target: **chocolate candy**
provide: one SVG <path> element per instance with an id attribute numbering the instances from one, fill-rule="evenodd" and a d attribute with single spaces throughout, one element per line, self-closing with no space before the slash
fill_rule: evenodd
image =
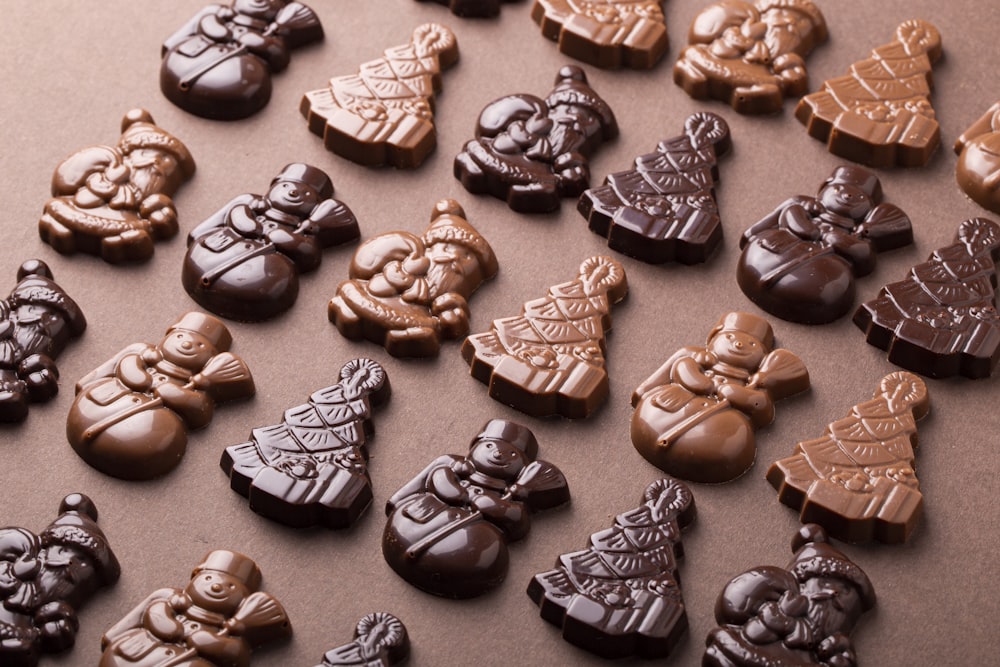
<path id="1" fill-rule="evenodd" d="M 780 502 L 800 511 L 801 522 L 821 524 L 832 537 L 850 542 L 877 540 L 888 544 L 906 541 L 922 513 L 922 497 L 914 468 L 914 448 L 917 443 L 916 422 L 929 412 L 930 406 L 926 384 L 917 376 L 900 370 L 883 377 L 873 399 L 855 405 L 848 416 L 829 424 L 823 436 L 797 443 L 792 456 L 774 462 L 767 471 L 767 479 L 777 491 Z"/>
<path id="2" fill-rule="evenodd" d="M 422 2 L 433 1 L 439 4 L 448 6 L 453 13 L 458 16 L 470 18 L 489 18 L 499 15 L 501 4 L 505 2 L 511 2 L 515 0 L 417 0 Z"/>
<path id="3" fill-rule="evenodd" d="M 154 666 L 181 665 L 242 665 L 249 665 L 251 651 L 263 645 L 291 637 L 292 629 L 285 610 L 276 598 L 259 590 L 262 578 L 260 568 L 248 557 L 235 551 L 218 550 L 208 553 L 200 564 L 193 569 L 190 582 L 182 589 L 172 587 L 157 589 L 104 634 L 101 641 L 103 653 L 99 667 L 134 667 L 138 664 Z"/>
<path id="4" fill-rule="evenodd" d="M 588 84 L 583 70 L 574 66 L 563 66 L 557 75 L 554 89 L 545 100 L 529 94 L 510 95 L 491 102 L 480 114 L 476 130 L 476 139 L 468 142 L 454 160 L 454 174 L 468 191 L 478 194 L 488 194 L 506 201 L 512 210 L 523 212 L 548 212 L 558 209 L 560 197 L 578 197 L 589 185 L 589 156 L 603 142 L 618 136 L 617 122 L 609 106 Z"/>
<path id="5" fill-rule="evenodd" d="M 153 241 L 171 238 L 178 233 L 177 212 L 171 197 L 194 173 L 196 164 L 184 144 L 156 125 L 149 111 L 136 108 L 126 113 L 122 120 L 122 135 L 115 146 L 96 145 L 82 149 L 65 159 L 54 171 L 51 187 L 53 198 L 46 203 L 38 225 L 41 238 L 60 253 L 72 254 L 78 251 L 100 256 L 109 263 L 148 260 L 154 253 Z"/>
<path id="6" fill-rule="evenodd" d="M 0 422 L 18 422 L 26 419 L 30 402 L 43 402 L 52 398 L 58 391 L 58 369 L 54 361 L 71 339 L 81 336 L 87 325 L 85 317 L 79 307 L 55 281 L 49 266 L 40 260 L 28 260 L 21 265 L 16 273 L 18 282 L 7 298 L 0 300 Z"/>
<path id="7" fill-rule="evenodd" d="M 984 218 L 973 218 L 960 223 L 954 244 L 935 250 L 928 260 L 911 268 L 904 280 L 886 285 L 875 298 L 861 305 L 854 314 L 854 322 L 865 332 L 868 343 L 887 351 L 890 362 L 927 376 L 938 378 L 961 374 L 972 379 L 990 376 L 1000 360 L 1000 318 L 996 310 L 996 262 L 1000 257 L 1000 225 Z"/>
<path id="8" fill-rule="evenodd" d="M 631 440 L 638 452 L 651 463 L 669 474 L 691 481 L 713 483 L 728 482 L 742 475 L 753 464 L 756 452 L 754 430 L 772 422 L 774 417 L 774 402 L 809 389 L 809 376 L 803 362 L 794 354 L 784 349 L 774 349 L 774 335 L 769 323 L 754 314 L 732 312 L 723 316 L 709 333 L 706 347 L 684 347 L 676 352 L 634 391 L 632 398 Z"/>
<path id="9" fill-rule="evenodd" d="M 977 121 L 964 132 L 955 143 L 954 150 L 959 157 L 956 169 L 957 181 L 964 192 L 980 205 L 996 213 L 1000 213 L 1000 102 L 997 102 Z"/>
<path id="10" fill-rule="evenodd" d="M 383 57 L 360 65 L 358 73 L 332 78 L 327 87 L 307 92 L 301 100 L 300 111 L 306 117 L 310 131 L 323 138 L 325 147 L 343 157 L 363 165 L 373 166 L 390 165 L 401 168 L 413 168 L 420 165 L 436 146 L 436 132 L 433 120 L 434 96 L 441 88 L 440 72 L 457 63 L 459 53 L 455 35 L 445 26 L 429 23 L 415 28 L 409 44 L 387 48 Z"/>
<path id="11" fill-rule="evenodd" d="M 188 429 L 204 428 L 211 421 L 216 403 L 251 397 L 254 393 L 254 383 L 248 367 L 242 359 L 228 351 L 232 343 L 231 334 L 222 322 L 209 315 L 190 311 L 170 327 L 159 345 L 134 343 L 82 378 L 76 385 L 77 396 L 68 414 L 66 432 L 71 446 L 88 464 L 109 475 L 128 480 L 146 480 L 165 474 L 178 464 L 186 449 Z"/>
<path id="12" fill-rule="evenodd" d="M 570 418 L 585 418 L 604 402 L 609 391 L 605 360 L 605 333 L 611 329 L 610 307 L 626 298 L 628 287 L 624 268 L 610 257 L 594 256 L 583 261 L 576 279 L 550 287 L 546 296 L 525 303 L 518 316 L 494 320 L 489 331 L 467 337 L 462 348 L 463 358 L 469 363 L 472 376 L 487 385 L 492 398 L 533 416 L 561 415 Z"/>
<path id="13" fill-rule="evenodd" d="M 289 64 L 291 49 L 323 39 L 323 28 L 316 13 L 302 2 L 282 0 L 234 0 L 229 7 L 214 3 L 200 11 L 163 43 L 159 87 L 169 100 L 186 111 L 206 118 L 231 120 L 248 117 L 266 106 L 272 93 L 272 74 L 284 70 Z"/>
<path id="14" fill-rule="evenodd" d="M 669 478 L 655 481 L 645 489 L 642 505 L 617 516 L 612 527 L 591 535 L 587 549 L 560 555 L 554 569 L 534 576 L 528 587 L 528 595 L 539 606 L 542 618 L 560 627 L 565 640 L 603 657 L 616 658 L 636 655 L 649 659 L 667 657 L 687 630 L 688 622 L 679 583 L 677 560 L 684 555 L 680 531 L 695 519 L 694 497 L 683 483 Z"/>
<path id="15" fill-rule="evenodd" d="M 701 11 L 693 21 L 688 34 L 690 46 L 686 47 L 674 65 L 673 80 L 695 99 L 716 99 L 729 103 L 738 113 L 751 114 L 775 113 L 781 110 L 784 98 L 800 96 L 808 91 L 808 77 L 804 59 L 814 48 L 827 40 L 828 34 L 825 18 L 817 6 L 808 0 L 786 0 L 778 3 L 768 0 L 725 0 L 710 5 Z"/>
<path id="16" fill-rule="evenodd" d="M 400 620 L 391 614 L 383 612 L 376 612 L 367 615 L 358 622 L 354 635 L 354 641 L 330 650 L 324 656 L 322 663 L 316 667 L 390 667 L 401 664 L 406 661 L 409 655 L 409 638 L 406 628 Z"/>
<path id="17" fill-rule="evenodd" d="M 501 420 L 490 420 L 472 442 L 467 456 L 445 455 L 439 457 L 389 499 L 386 505 L 387 522 L 382 539 L 383 556 L 394 571 L 416 588 L 444 597 L 467 598 L 479 595 L 500 585 L 505 578 L 509 564 L 508 542 L 522 539 L 530 530 L 530 513 L 558 506 L 570 501 L 566 478 L 554 464 L 536 459 L 537 442 L 532 432 L 524 426 Z"/>
<path id="18" fill-rule="evenodd" d="M 442 199 L 435 204 L 427 230 L 420 237 L 405 231 L 389 232 L 368 240 L 357 249 L 350 267 L 350 280 L 340 283 L 336 296 L 329 302 L 329 318 L 344 336 L 353 340 L 367 339 L 384 346 L 390 354 L 400 357 L 428 357 L 438 355 L 441 341 L 466 336 L 469 326 L 469 308 L 467 300 L 484 281 L 493 278 L 499 269 L 491 246 L 467 221 L 462 207 L 453 199 Z"/>
<path id="19" fill-rule="evenodd" d="M 589 64 L 604 68 L 630 67 L 636 69 L 649 69 L 656 65 L 667 49 L 669 43 L 661 0 L 597 0 L 535 0 L 531 13 L 533 20 L 541 27 L 543 36 L 558 42 L 560 52 Z"/>
<path id="20" fill-rule="evenodd" d="M 375 432 L 370 410 L 387 402 L 391 392 L 389 381 L 384 369 L 371 359 L 354 359 L 341 367 L 339 383 L 314 392 L 306 403 L 285 411 L 282 422 L 271 426 L 252 429 L 250 441 L 226 448 L 219 464 L 230 477 L 232 489 L 249 499 L 250 508 L 257 513 L 290 526 L 302 527 L 322 525 L 332 529 L 351 526 L 372 501 L 371 483 L 367 470 L 366 438 Z"/>
<path id="21" fill-rule="evenodd" d="M 675 261 L 691 264 L 705 261 L 722 240 L 722 230 L 714 190 L 718 177 L 716 158 L 728 151 L 731 145 L 728 125 L 720 116 L 706 112 L 697 112 L 686 119 L 683 135 L 659 142 L 656 151 L 636 158 L 634 169 L 609 175 L 602 186 L 589 189 L 579 198 L 577 209 L 588 221 L 591 230 L 607 238 L 609 247 L 630 256 L 652 263 Z"/>
<path id="22" fill-rule="evenodd" d="M 273 180 L 266 195 L 243 194 L 236 197 L 193 230 L 188 237 L 188 247 L 182 274 L 183 287 L 199 305 L 223 317 L 246 321 L 262 320 L 278 315 L 292 306 L 298 296 L 299 273 L 318 269 L 324 248 L 358 240 L 360 233 L 356 217 L 346 205 L 333 198 L 334 186 L 325 172 L 305 163 L 288 164 Z"/>
<path id="23" fill-rule="evenodd" d="M 856 291 L 854 277 L 867 275 L 875 269 L 876 252 L 897 248 L 912 243 L 912 229 L 908 217 L 895 205 L 882 203 L 881 183 L 874 173 L 859 167 L 844 166 L 836 168 L 820 189 L 817 197 L 795 196 L 780 204 L 775 210 L 744 233 L 739 244 L 743 250 L 738 263 L 737 280 L 742 291 L 762 309 L 785 320 L 809 324 L 824 324 L 842 317 L 853 307 Z"/>
<path id="24" fill-rule="evenodd" d="M 846 75 L 827 80 L 821 90 L 805 96 L 798 103 L 794 114 L 807 128 L 809 135 L 827 144 L 828 150 L 833 154 L 874 167 L 904 166 L 924 166 L 940 142 L 939 126 L 929 100 L 931 81 L 931 67 L 942 55 L 941 37 L 934 25 L 922 20 L 908 20 L 897 27 L 894 41 L 873 50 L 871 57 L 853 64 Z"/>
<path id="25" fill-rule="evenodd" d="M 116 583 L 120 575 L 120 567 L 104 533 L 97 524 L 98 512 L 90 497 L 75 492 L 65 497 L 59 507 L 59 516 L 39 534 L 17 527 L 0 528 L 0 663 L 6 667 L 35 667 L 43 653 L 57 653 L 69 650 L 74 645 L 79 623 L 76 611 L 99 589 Z"/>
<path id="26" fill-rule="evenodd" d="M 720 626 L 708 634 L 702 665 L 706 667 L 730 667 L 738 665 L 854 665 L 858 663 L 849 635 L 862 614 L 875 606 L 876 598 L 872 584 L 865 572 L 831 544 L 822 528 L 813 523 L 802 528 L 792 540 L 793 558 L 785 569 L 774 566 L 759 566 L 734 577 L 725 587 L 716 602 L 715 617 Z"/>

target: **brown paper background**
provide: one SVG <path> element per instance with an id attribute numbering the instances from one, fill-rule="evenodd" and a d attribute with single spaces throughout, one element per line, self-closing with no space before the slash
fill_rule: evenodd
<path id="1" fill-rule="evenodd" d="M 254 400 L 220 408 L 211 426 L 191 436 L 187 455 L 174 472 L 154 482 L 128 484 L 89 468 L 67 445 L 63 428 L 76 380 L 129 343 L 156 340 L 179 315 L 195 307 L 179 283 L 185 233 L 236 194 L 262 191 L 284 163 L 303 160 L 329 172 L 341 197 L 359 217 L 364 239 L 393 228 L 421 232 L 438 197 L 456 197 L 499 255 L 501 274 L 471 298 L 473 332 L 574 275 L 581 259 L 608 250 L 566 200 L 559 214 L 529 217 L 513 213 L 498 199 L 469 195 L 451 175 L 451 160 L 471 134 L 479 111 L 489 100 L 512 93 L 546 94 L 564 58 L 530 21 L 530 1 L 506 5 L 497 20 L 461 20 L 439 5 L 408 0 L 312 0 L 328 35 L 323 43 L 294 52 L 289 70 L 276 77 L 271 104 L 251 119 L 229 123 L 199 119 L 171 105 L 158 91 L 159 43 L 204 5 L 200 0 L 149 3 L 128 0 L 0 2 L 6 25 L 0 61 L 0 226 L 0 291 L 7 292 L 23 259 L 43 258 L 89 317 L 90 328 L 60 357 L 61 391 L 51 403 L 33 406 L 26 423 L 0 428 L 0 523 L 40 531 L 54 516 L 61 497 L 76 490 L 90 494 L 124 570 L 120 582 L 85 605 L 75 651 L 43 664 L 95 664 L 102 632 L 158 586 L 184 586 L 191 568 L 212 548 L 231 548 L 253 556 L 264 570 L 264 588 L 284 602 L 296 631 L 292 642 L 259 652 L 257 664 L 312 665 L 329 648 L 347 641 L 361 615 L 380 609 L 399 615 L 411 632 L 414 665 L 584 665 L 602 661 L 562 641 L 523 592 L 529 579 L 636 504 L 658 472 L 634 451 L 628 437 L 630 391 L 680 346 L 701 343 L 714 320 L 730 309 L 757 311 L 734 284 L 740 232 L 793 193 L 811 194 L 841 160 L 828 154 L 792 117 L 792 101 L 775 117 L 741 117 L 720 103 L 691 101 L 671 80 L 670 70 L 691 19 L 706 2 L 666 2 L 671 49 L 657 68 L 645 72 L 587 70 L 592 86 L 614 106 L 622 137 L 599 150 L 591 165 L 595 181 L 679 132 L 688 113 L 703 108 L 722 114 L 731 125 L 735 151 L 721 160 L 718 196 L 726 234 L 722 250 L 701 266 L 651 266 L 622 256 L 632 292 L 616 310 L 607 348 L 612 389 L 606 405 L 586 421 L 532 419 L 493 401 L 467 371 L 456 342 L 447 343 L 438 359 L 402 362 L 372 344 L 348 342 L 326 319 L 326 303 L 346 273 L 353 247 L 331 249 L 318 271 L 304 278 L 295 309 L 266 324 L 232 324 L 236 351 L 251 365 L 259 390 Z M 929 380 L 933 414 L 921 423 L 917 470 L 925 497 L 925 516 L 907 545 L 841 545 L 873 580 L 880 601 L 852 635 L 864 665 L 983 665 L 996 661 L 998 590 L 998 381 Z M 422 593 L 398 578 L 379 555 L 384 500 L 439 453 L 462 453 L 484 421 L 496 417 L 518 420 L 535 430 L 543 457 L 557 464 L 571 481 L 572 505 L 536 516 L 529 537 L 513 546 L 509 577 L 499 591 L 458 603 Z M 674 664 L 698 664 L 716 596 L 729 578 L 756 564 L 786 564 L 797 515 L 779 502 L 763 475 L 767 465 L 871 395 L 880 377 L 894 369 L 846 318 L 832 325 L 809 327 L 773 320 L 779 343 L 803 357 L 813 378 L 812 393 L 778 403 L 776 422 L 758 433 L 758 462 L 747 475 L 725 486 L 694 485 L 699 518 L 687 533 L 681 573 L 691 630 L 673 654 Z M 996 99 L 999 8 L 989 1 L 829 0 L 823 4 L 832 39 L 807 59 L 813 89 L 889 39 L 900 20 L 926 18 L 940 27 L 946 55 L 933 72 L 943 145 L 924 169 L 879 171 L 888 200 L 901 206 L 914 220 L 915 245 L 881 255 L 876 273 L 858 282 L 863 299 L 951 240 L 961 219 L 986 214 L 955 186 L 952 141 Z M 217 466 L 221 451 L 336 379 L 341 363 L 363 354 L 384 363 L 395 389 L 391 403 L 375 415 L 377 434 L 370 446 L 375 502 L 352 530 L 290 530 L 253 514 Z M 159 125 L 185 141 L 198 162 L 198 173 L 176 196 L 183 235 L 158 245 L 151 262 L 115 268 L 91 256 L 61 256 L 40 241 L 35 228 L 56 164 L 79 147 L 117 141 L 120 118 L 133 105 L 150 109 Z M 438 148 L 417 171 L 362 168 L 325 151 L 297 111 L 299 95 L 407 40 L 414 26 L 431 20 L 445 23 L 457 33 L 462 60 L 444 75 L 437 107 Z"/>

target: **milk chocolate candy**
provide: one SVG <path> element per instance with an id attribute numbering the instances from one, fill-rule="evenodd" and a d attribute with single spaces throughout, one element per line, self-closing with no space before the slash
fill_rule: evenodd
<path id="1" fill-rule="evenodd" d="M 102 529 L 97 525 L 98 513 L 95 505 L 87 495 L 76 493 L 66 496 L 60 504 L 58 517 L 39 534 L 17 527 L 0 528 L 0 640 L 0 663 L 6 667 L 35 667 L 42 655 L 67 651 L 73 647 L 79 625 L 77 610 L 101 588 L 113 585 L 120 577 L 120 566 Z"/>
<path id="2" fill-rule="evenodd" d="M 808 92 L 808 77 L 804 59 L 814 48 L 827 40 L 828 34 L 825 18 L 817 6 L 808 0 L 786 0 L 779 2 L 768 0 L 725 0 L 709 5 L 695 17 L 688 34 L 689 46 L 684 49 L 674 66 L 673 80 L 695 99 L 716 99 L 730 104 L 737 112 L 745 114 L 779 113 L 786 97 L 796 97 Z"/>
<path id="3" fill-rule="evenodd" d="M 51 187 L 53 198 L 46 203 L 38 225 L 41 238 L 60 253 L 72 254 L 78 251 L 99 256 L 110 263 L 147 261 L 154 253 L 154 241 L 172 238 L 178 231 L 177 211 L 171 198 L 181 185 L 193 176 L 196 164 L 185 145 L 155 124 L 149 111 L 136 108 L 126 113 L 121 122 L 122 135 L 115 146 L 96 145 L 82 149 L 65 159 L 54 171 Z"/>
<path id="4" fill-rule="evenodd" d="M 409 656 L 409 638 L 406 628 L 400 620 L 391 614 L 384 612 L 376 612 L 367 615 L 359 621 L 355 630 L 353 641 L 330 650 L 324 655 L 322 663 L 315 667 L 390 667 L 404 663 Z"/>
<path id="5" fill-rule="evenodd" d="M 559 50 L 569 56 L 595 66 L 605 68 L 629 67 L 635 69 L 649 69 L 656 65 L 667 50 L 669 42 L 662 8 L 663 0 L 535 0 L 531 13 L 532 18 L 540 27 L 544 36 L 558 43 Z"/>
<path id="6" fill-rule="evenodd" d="M 973 218 L 960 223 L 955 243 L 935 250 L 926 261 L 911 268 L 904 280 L 885 285 L 876 298 L 861 304 L 854 315 L 854 322 L 865 332 L 868 343 L 887 351 L 890 362 L 929 377 L 940 378 L 959 375 L 971 378 L 989 377 L 1000 362 L 1000 320 L 996 308 L 996 262 L 1000 255 L 1000 225 L 984 218 Z"/>
<path id="7" fill-rule="evenodd" d="M 557 75 L 555 86 L 546 99 L 527 94 L 510 95 L 491 102 L 480 114 L 476 130 L 476 139 L 468 142 L 454 160 L 454 174 L 469 192 L 489 195 L 505 200 L 514 211 L 542 213 L 557 210 L 561 197 L 577 197 L 590 185 L 589 157 L 601 143 L 618 136 L 618 126 L 611 108 L 588 84 L 584 70 L 574 66 L 564 66 Z"/>
<path id="8" fill-rule="evenodd" d="M 387 49 L 383 57 L 360 65 L 358 73 L 331 78 L 327 87 L 304 93 L 299 110 L 307 119 L 309 130 L 323 139 L 326 148 L 343 157 L 363 165 L 374 166 L 389 165 L 400 168 L 418 167 L 435 148 L 434 97 L 442 88 L 440 72 L 457 63 L 459 55 L 457 42 L 452 30 L 439 24 L 429 23 L 416 27 L 409 43 Z"/>
<path id="9" fill-rule="evenodd" d="M 250 441 L 225 448 L 220 466 L 230 476 L 231 488 L 249 499 L 250 508 L 257 513 L 290 526 L 302 527 L 321 525 L 330 528 L 343 528 L 352 525 L 371 502 L 372 490 L 367 468 L 367 438 L 374 433 L 371 408 L 387 403 L 391 392 L 389 381 L 384 369 L 371 359 L 355 359 L 342 366 L 337 384 L 315 391 L 306 403 L 286 410 L 280 424 L 252 429 Z"/>
<path id="10" fill-rule="evenodd" d="M 718 176 L 716 158 L 728 151 L 731 145 L 728 124 L 720 117 L 707 111 L 690 115 L 685 123 L 683 135 L 662 141 L 658 145 L 656 151 L 636 158 L 634 169 L 609 175 L 602 186 L 589 189 L 581 195 L 576 208 L 588 221 L 591 230 L 607 239 L 610 248 L 652 264 L 676 261 L 687 264 L 704 262 L 722 240 L 722 230 L 714 189 Z"/>
<path id="11" fill-rule="evenodd" d="M 926 384 L 913 373 L 897 371 L 882 378 L 873 399 L 855 405 L 847 416 L 828 425 L 823 436 L 797 443 L 792 456 L 773 462 L 767 473 L 767 479 L 777 491 L 780 502 L 800 511 L 801 522 L 821 524 L 831 536 L 850 542 L 877 540 L 884 543 L 900 543 L 908 538 L 922 514 L 923 500 L 914 468 L 914 448 L 917 443 L 916 421 L 929 413 L 930 404 Z"/>
<path id="12" fill-rule="evenodd" d="M 432 1 L 442 5 L 448 6 L 455 15 L 466 18 L 491 18 L 499 15 L 501 6 L 504 2 L 512 2 L 515 0 L 417 0 L 423 2 Z"/>
<path id="13" fill-rule="evenodd" d="M 350 279 L 340 284 L 336 295 L 329 303 L 329 318 L 343 335 L 352 340 L 366 339 L 384 346 L 389 353 L 398 357 L 428 357 L 437 355 L 442 341 L 467 335 L 469 327 L 469 297 L 483 282 L 494 277 L 498 270 L 497 260 L 488 242 L 467 221 L 462 207 L 453 199 L 441 199 L 433 208 L 430 224 L 421 237 L 405 231 L 384 233 L 363 243 L 356 252 L 350 267 Z"/>
<path id="14" fill-rule="evenodd" d="M 809 376 L 803 362 L 787 349 L 774 349 L 774 336 L 770 323 L 750 313 L 732 312 L 721 317 L 709 333 L 706 347 L 682 347 L 634 391 L 632 398 L 631 440 L 636 450 L 651 463 L 671 475 L 695 482 L 720 483 L 735 479 L 751 468 L 756 454 L 754 430 L 773 422 L 774 402 L 809 389 Z"/>
<path id="15" fill-rule="evenodd" d="M 530 513 L 566 504 L 569 500 L 568 484 L 561 471 L 551 463 L 536 459 L 537 442 L 530 429 L 512 422 L 492 419 L 472 442 L 467 456 L 446 455 L 438 457 L 417 476 L 392 496 L 386 504 L 387 523 L 383 534 L 382 549 L 386 561 L 399 576 L 421 590 L 444 597 L 465 598 L 477 596 L 500 585 L 506 577 L 509 561 L 508 542 L 522 539 L 530 531 Z"/>
<path id="16" fill-rule="evenodd" d="M 876 252 L 900 247 L 912 243 L 911 223 L 905 213 L 893 204 L 882 203 L 881 183 L 874 173 L 857 166 L 837 167 L 821 187 L 817 197 L 795 196 L 780 204 L 775 210 L 744 233 L 740 243 L 742 250 L 737 269 L 737 280 L 744 294 L 765 311 L 787 320 L 807 324 L 825 324 L 846 315 L 854 305 L 856 290 L 854 277 L 867 275 L 875 269 Z"/>
<path id="17" fill-rule="evenodd" d="M 273 180 L 266 195 L 244 194 L 238 196 L 190 232 L 182 274 L 183 287 L 199 305 L 221 316 L 242 321 L 258 321 L 278 315 L 294 305 L 299 289 L 299 274 L 317 269 L 322 261 L 322 251 L 328 247 L 355 241 L 361 236 L 354 213 L 343 203 L 333 198 L 334 186 L 325 172 L 305 163 L 287 164 Z"/>
<path id="18" fill-rule="evenodd" d="M 232 343 L 231 334 L 223 323 L 210 315 L 190 311 L 169 328 L 158 345 L 134 343 L 81 379 L 76 386 L 77 395 L 67 418 L 66 434 L 71 446 L 85 462 L 104 473 L 126 480 L 146 480 L 165 474 L 178 464 L 186 449 L 188 430 L 205 427 L 211 421 L 216 403 L 251 397 L 254 393 L 254 383 L 248 367 L 242 359 L 228 351 Z"/>
<path id="19" fill-rule="evenodd" d="M 679 583 L 677 561 L 684 555 L 680 532 L 696 517 L 693 495 L 683 483 L 667 478 L 650 483 L 643 495 L 643 504 L 616 517 L 612 527 L 593 534 L 587 548 L 559 556 L 554 569 L 534 576 L 528 587 L 528 595 L 539 607 L 542 618 L 560 627 L 566 641 L 606 658 L 637 656 L 649 659 L 667 657 L 687 630 L 688 622 Z"/>
<path id="20" fill-rule="evenodd" d="M 997 102 L 977 121 L 964 132 L 955 143 L 954 150 L 959 157 L 956 169 L 956 178 L 963 191 L 981 206 L 1000 214 L 1000 102 Z"/>
<path id="21" fill-rule="evenodd" d="M 832 154 L 874 167 L 912 167 L 925 165 L 940 142 L 939 126 L 929 100 L 932 76 L 931 67 L 942 55 L 941 37 L 934 25 L 922 20 L 909 20 L 897 26 L 894 41 L 873 50 L 870 58 L 852 64 L 847 75 L 827 80 L 821 90 L 802 97 L 794 114 L 807 128 L 809 135 L 825 143 Z"/>
<path id="22" fill-rule="evenodd" d="M 282 0 L 234 0 L 230 5 L 212 4 L 201 10 L 163 43 L 161 52 L 160 89 L 169 100 L 186 111 L 206 118 L 230 120 L 248 117 L 268 104 L 272 91 L 272 75 L 285 69 L 289 63 L 291 50 L 323 38 L 323 28 L 316 13 L 302 2 Z"/>
<path id="23" fill-rule="evenodd" d="M 585 418 L 604 402 L 609 390 L 605 359 L 605 335 L 611 328 L 610 306 L 626 298 L 628 287 L 624 268 L 610 257 L 596 256 L 584 260 L 575 279 L 549 288 L 546 296 L 526 302 L 517 316 L 494 320 L 489 331 L 469 336 L 462 346 L 462 357 L 469 363 L 472 376 L 489 387 L 489 395 L 496 400 L 533 416 L 559 415 L 570 418 Z"/>

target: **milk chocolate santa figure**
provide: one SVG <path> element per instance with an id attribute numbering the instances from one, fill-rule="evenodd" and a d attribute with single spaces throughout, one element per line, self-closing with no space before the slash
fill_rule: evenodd
<path id="1" fill-rule="evenodd" d="M 964 132 L 955 143 L 954 150 L 959 156 L 956 172 L 957 181 L 965 193 L 980 205 L 996 213 L 1000 213 L 1000 102 L 997 102 L 978 120 Z"/>

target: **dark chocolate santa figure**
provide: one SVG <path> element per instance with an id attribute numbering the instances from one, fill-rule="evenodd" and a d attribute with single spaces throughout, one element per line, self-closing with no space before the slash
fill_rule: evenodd
<path id="1" fill-rule="evenodd" d="M 375 612 L 367 615 L 359 621 L 356 627 L 353 641 L 325 652 L 322 663 L 316 667 L 390 667 L 404 663 L 409 656 L 410 649 L 408 633 L 402 622 L 391 614 L 384 612 Z"/>

